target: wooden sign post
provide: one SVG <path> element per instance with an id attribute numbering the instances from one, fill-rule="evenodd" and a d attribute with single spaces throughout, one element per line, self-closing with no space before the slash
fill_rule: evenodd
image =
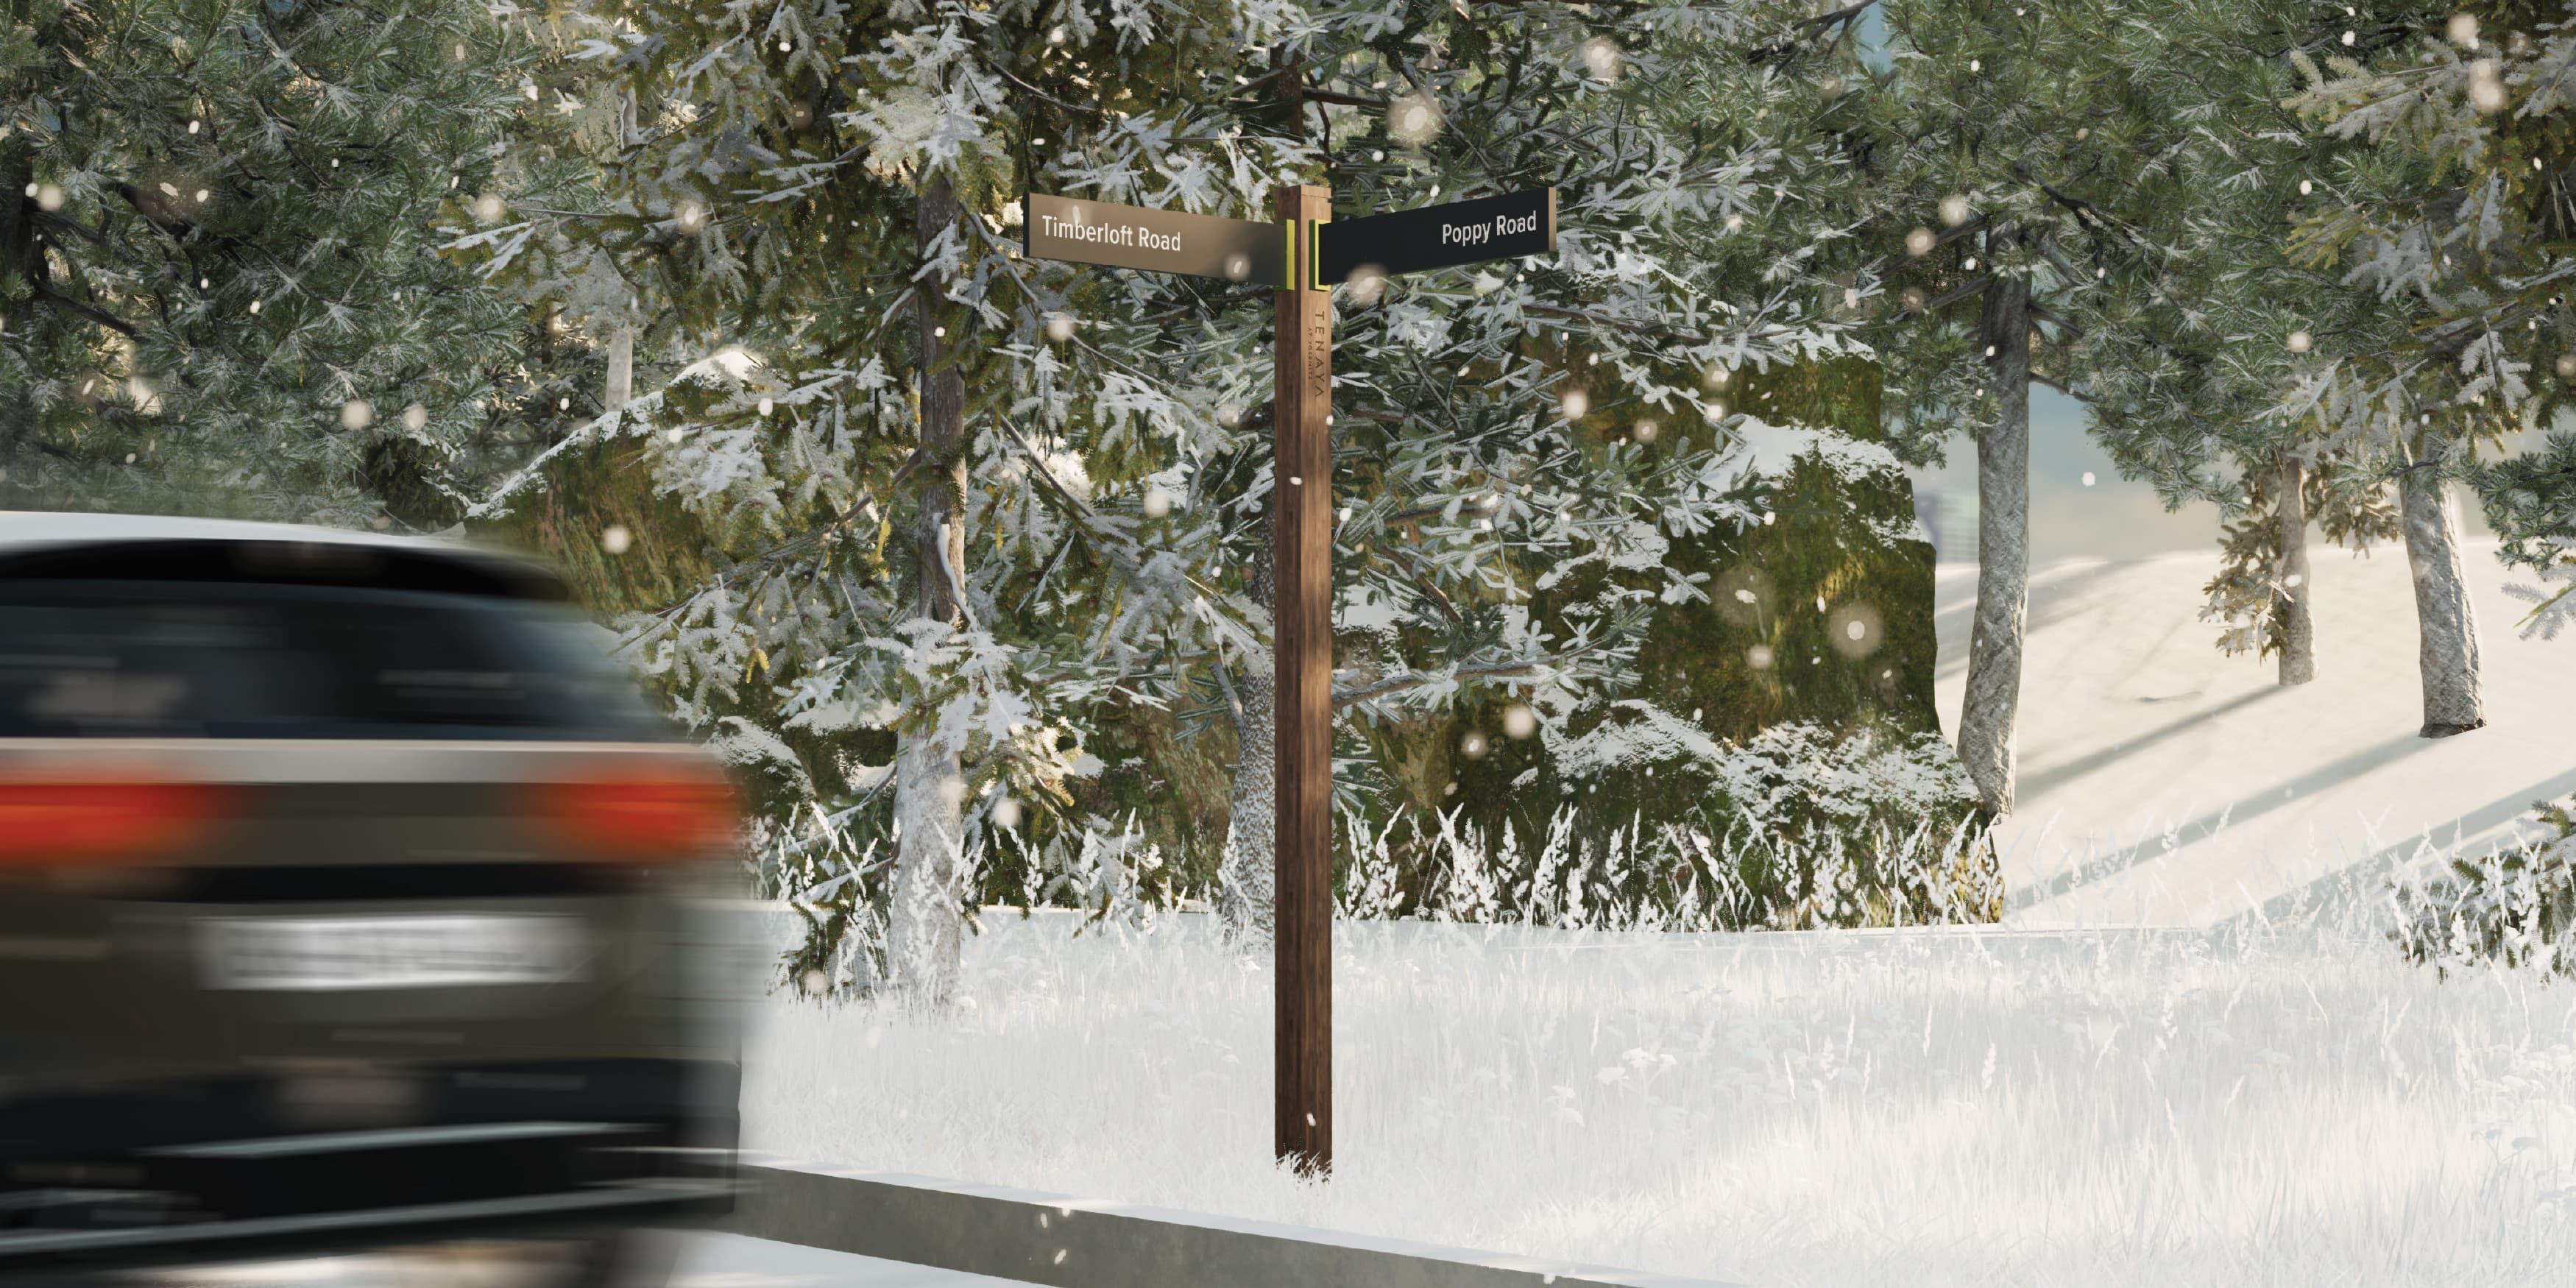
<path id="1" fill-rule="evenodd" d="M 1554 252 L 1557 202 L 1552 188 L 1386 214 L 1338 224 L 1331 222 L 1330 188 L 1304 185 L 1279 191 L 1277 217 L 1295 232 L 1289 284 L 1275 294 L 1274 502 L 1273 506 L 1276 790 L 1275 1033 L 1275 1156 L 1308 1176 L 1328 1175 L 1332 1157 L 1332 616 L 1331 287 L 1361 275 L 1380 276 Z"/>
<path id="2" fill-rule="evenodd" d="M 1276 843 L 1274 1091 L 1276 1157 L 1307 1176 L 1328 1176 L 1332 1159 L 1332 612 L 1331 287 L 1349 280 L 1555 252 L 1556 204 L 1552 188 L 1409 210 L 1334 225 L 1327 186 L 1290 186 L 1277 191 L 1276 225 L 1033 194 L 1023 202 L 1023 252 L 1033 257 L 1276 284 L 1273 484 Z"/>
<path id="3" fill-rule="evenodd" d="M 1276 1156 L 1307 1175 L 1324 1176 L 1331 1164 L 1332 603 L 1331 312 L 1329 288 L 1318 276 L 1316 226 L 1330 219 L 1330 189 L 1296 185 L 1277 192 L 1277 218 L 1308 235 L 1296 236 L 1289 284 L 1274 294 L 1275 340 L 1273 505 L 1276 810 L 1274 1086 Z"/>

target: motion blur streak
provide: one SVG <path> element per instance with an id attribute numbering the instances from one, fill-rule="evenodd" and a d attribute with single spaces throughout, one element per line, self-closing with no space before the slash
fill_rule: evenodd
<path id="1" fill-rule="evenodd" d="M 494 1240 L 552 1248 L 552 1261 L 581 1283 L 654 1281 L 668 1260 L 633 1228 L 729 1205 L 739 1077 L 734 1005 L 748 972 L 717 903 L 740 827 L 722 767 L 664 724 L 542 566 L 468 547 L 270 525 L 0 512 L 0 1043 L 0 1277 Z"/>
<path id="2" fill-rule="evenodd" d="M 0 863 L 148 858 L 182 848 L 201 838 L 206 825 L 229 806 L 229 794 L 210 784 L 83 781 L 0 781 Z"/>

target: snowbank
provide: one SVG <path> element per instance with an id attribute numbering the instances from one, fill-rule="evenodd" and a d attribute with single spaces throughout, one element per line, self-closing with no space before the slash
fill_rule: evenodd
<path id="1" fill-rule="evenodd" d="M 2483 846 L 2508 837 L 2533 800 L 2576 790 L 2576 641 L 2522 641 L 2514 625 L 2528 608 L 2501 593 L 2511 575 L 2493 560 L 2493 541 L 2469 541 L 2462 552 L 2484 648 L 2488 728 L 2446 740 L 2422 740 L 2412 592 L 2403 548 L 2387 547 L 2362 560 L 2328 548 L 2312 553 L 2320 678 L 2305 687 L 2279 688 L 2275 661 L 2219 655 L 2213 625 L 2197 620 L 2202 586 L 2216 571 L 2215 550 L 2134 560 L 2059 562 L 2034 572 L 2021 708 L 2017 813 L 2001 830 L 2012 920 L 2025 925 L 2204 924 L 2250 912 L 2336 871 L 2377 869 L 2413 854 L 2421 838 Z M 1942 565 L 1936 581 L 1940 707 L 1955 734 L 1976 580 L 1973 565 Z"/>
<path id="2" fill-rule="evenodd" d="M 747 1060 L 747 1147 L 898 1171 L 1458 1246 L 1763 1285 L 1842 1286 L 2259 1284 L 2279 1288 L 2367 1283 L 2563 1284 L 2576 1245 L 2576 990 L 2480 970 L 2438 982 L 2369 929 L 2241 925 L 2227 930 L 1781 932 L 1689 936 L 1345 923 L 1337 940 L 1337 1176 L 1318 1188 L 1271 1168 L 1269 975 L 1219 949 L 1198 917 L 1144 935 L 1071 933 L 1070 917 L 998 918 L 968 944 L 963 1009 L 944 1020 L 863 1004 L 828 1011 L 784 1001 L 765 1009 Z"/>

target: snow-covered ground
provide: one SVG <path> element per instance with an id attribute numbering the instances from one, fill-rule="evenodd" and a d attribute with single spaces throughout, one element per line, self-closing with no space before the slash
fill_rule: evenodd
<path id="1" fill-rule="evenodd" d="M 2326 547 L 2312 551 L 2319 679 L 2283 690 L 2275 662 L 2219 655 L 2212 625 L 2197 620 L 2202 585 L 2217 571 L 2214 550 L 2123 561 L 2062 561 L 2034 571 L 2020 719 L 2018 811 L 2001 832 L 2016 924 L 2205 924 L 2257 908 L 2332 871 L 2383 866 L 2421 840 L 2487 842 L 2509 834 L 2532 801 L 2576 790 L 2576 640 L 2521 640 L 2515 625 L 2529 606 L 2507 597 L 2492 540 L 2467 542 L 2463 557 L 2482 636 L 2488 728 L 2446 740 L 2422 740 L 2414 610 L 2404 549 L 2385 546 L 2363 560 Z M 1976 581 L 1973 565 L 1942 565 L 1937 581 L 1941 711 L 1955 731 Z"/>
<path id="2" fill-rule="evenodd" d="M 945 1019 L 862 1005 L 827 1011 L 778 1000 L 764 1008 L 748 1055 L 746 1146 L 794 1157 L 1762 1285 L 2554 1285 L 2576 1264 L 2576 990 L 2523 975 L 2437 976 L 2407 964 L 2370 930 L 2314 915 L 2210 929 L 1631 936 L 1377 923 L 1342 927 L 1337 964 L 1337 1175 L 1305 1186 L 1270 1167 L 1269 979 L 1187 916 L 1149 933 L 1072 933 L 1068 916 L 996 916 L 967 946 L 968 1003 Z"/>
<path id="3" fill-rule="evenodd" d="M 967 947 L 969 999 L 950 1017 L 769 1002 L 748 1055 L 747 1146 L 783 1155 L 1515 1253 L 1767 1285 L 2560 1285 L 2576 1265 L 2576 989 L 2521 973 L 2438 974 L 2406 963 L 2385 937 L 2382 873 L 2422 842 L 2476 849 L 2505 837 L 2533 799 L 2576 791 L 2576 642 L 2523 642 L 2487 543 L 2466 551 L 2483 632 L 2490 728 L 2445 741 L 2420 740 L 2412 608 L 2403 551 L 2315 559 L 2320 681 L 2281 691 L 2270 664 L 2218 655 L 2196 614 L 2209 553 L 2049 565 L 2036 576 L 2022 711 L 2020 813 L 2002 833 L 2016 912 L 2006 928 L 1662 937 L 1362 922 L 1337 931 L 1337 1174 L 1326 1186 L 1302 1184 L 1270 1167 L 1269 977 L 1186 916 L 1143 934 L 998 914 Z M 1938 581 L 1945 714 L 1956 715 L 1974 570 L 1945 567 Z"/>

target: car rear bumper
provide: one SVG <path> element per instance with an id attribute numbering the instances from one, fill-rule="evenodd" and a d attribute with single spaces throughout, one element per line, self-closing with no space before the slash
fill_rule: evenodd
<path id="1" fill-rule="evenodd" d="M 572 1230 L 716 1214 L 730 1209 L 737 1071 L 715 1061 L 628 1059 L 458 1065 L 416 1064 L 376 1072 L 351 1095 L 314 1097 L 333 1085 L 325 1075 L 262 1074 L 156 1083 L 114 1092 L 0 1101 L 0 1271 L 65 1264 L 172 1262 L 318 1243 L 341 1249 L 474 1235 Z"/>

